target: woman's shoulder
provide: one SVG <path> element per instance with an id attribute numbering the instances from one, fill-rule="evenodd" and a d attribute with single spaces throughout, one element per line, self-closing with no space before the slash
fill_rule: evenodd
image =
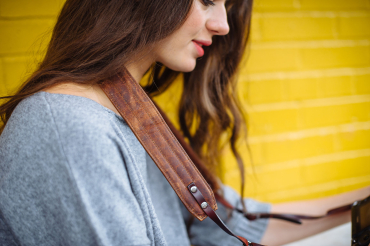
<path id="1" fill-rule="evenodd" d="M 116 245 L 149 245 L 150 241 L 146 236 L 146 223 L 142 214 L 142 203 L 132 191 L 132 186 L 141 187 L 135 172 L 133 153 L 125 145 L 131 133 L 119 130 L 126 129 L 126 125 L 112 112 L 90 99 L 68 95 L 39 92 L 22 101 L 17 107 L 0 137 L 0 174 L 0 191 L 0 210 L 7 215 L 6 222 L 20 229 L 16 231 L 16 237 L 22 239 L 23 244 L 28 245 L 35 240 L 49 244 L 61 244 L 67 237 L 71 245 L 93 245 L 100 244 L 94 239 L 107 238 Z M 42 236 L 35 239 L 35 232 Z M 50 230 L 55 227 L 61 230 Z M 138 164 L 145 165 L 144 161 Z"/>
<path id="2" fill-rule="evenodd" d="M 60 94 L 44 92 L 39 92 L 21 101 L 14 111 L 8 123 L 13 125 L 17 128 L 31 127 L 35 130 L 40 129 L 40 130 L 51 127 L 57 127 L 60 132 L 64 130 L 71 131 L 76 130 L 81 128 L 86 129 L 94 129 L 101 130 L 101 128 L 105 129 L 112 124 L 112 121 L 123 121 L 121 117 L 117 115 L 112 111 L 92 100 L 88 98 L 65 94 Z"/>
<path id="3" fill-rule="evenodd" d="M 55 142 L 66 143 L 70 144 L 79 140 L 86 146 L 86 144 L 106 140 L 117 138 L 117 126 L 121 131 L 128 128 L 122 118 L 113 112 L 94 101 L 87 98 L 77 96 L 44 92 L 39 92 L 20 102 L 14 111 L 0 137 L 0 141 L 1 145 L 23 145 L 29 142 L 37 141 L 44 146 L 48 144 L 55 144 Z"/>
<path id="4" fill-rule="evenodd" d="M 87 162 L 91 168 L 96 167 L 100 169 L 107 156 L 114 163 L 121 165 L 123 158 L 127 158 L 133 154 L 143 150 L 136 147 L 135 137 L 125 122 L 113 112 L 99 104 L 87 98 L 63 94 L 56 94 L 44 92 L 39 92 L 25 99 L 17 106 L 0 136 L 0 169 L 6 170 L 12 162 L 14 168 L 25 163 L 29 166 L 36 166 L 42 163 L 58 163 L 65 166 L 65 160 L 72 166 L 84 166 Z"/>

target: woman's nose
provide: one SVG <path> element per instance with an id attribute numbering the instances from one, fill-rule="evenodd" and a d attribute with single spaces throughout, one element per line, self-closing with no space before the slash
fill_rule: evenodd
<path id="1" fill-rule="evenodd" d="M 227 13 L 224 5 L 219 5 L 217 9 L 218 10 L 213 11 L 211 18 L 207 21 L 207 29 L 214 35 L 224 35 L 228 34 L 229 30 L 229 27 L 227 19 Z"/>

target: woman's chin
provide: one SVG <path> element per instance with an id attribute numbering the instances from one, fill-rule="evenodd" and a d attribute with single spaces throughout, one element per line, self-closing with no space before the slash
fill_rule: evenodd
<path id="1" fill-rule="evenodd" d="M 184 62 L 180 64 L 176 65 L 166 66 L 172 70 L 180 72 L 190 72 L 194 70 L 196 65 L 196 61 L 195 59 L 192 61 Z"/>

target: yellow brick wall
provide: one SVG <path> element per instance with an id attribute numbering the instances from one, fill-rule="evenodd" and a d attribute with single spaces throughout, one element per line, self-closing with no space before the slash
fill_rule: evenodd
<path id="1" fill-rule="evenodd" d="M 50 36 L 53 26 L 55 22 L 56 16 L 65 0 L 36 0 L 32 1 L 22 0 L 0 0 L 0 95 L 7 94 L 11 94 L 27 76 L 32 72 L 45 48 Z"/>
<path id="2" fill-rule="evenodd" d="M 247 164 L 247 182 L 245 195 L 266 201 L 279 202 L 320 197 L 350 190 L 370 184 L 370 0 L 255 0 L 252 24 L 252 39 L 249 59 L 242 69 L 239 79 L 239 92 L 244 107 L 248 113 L 249 129 L 249 142 L 253 159 L 253 166 L 249 161 L 249 156 L 245 143 L 240 143 L 240 149 Z M 0 94 L 10 94 L 34 68 L 45 47 L 57 13 L 64 0 L 0 0 Z M 240 181 L 237 167 L 230 151 L 225 150 L 222 166 L 223 181 L 238 190 Z M 156 99 L 168 113 L 171 118 L 175 119 L 175 111 L 181 83 L 177 83 L 164 95 Z"/>
<path id="3" fill-rule="evenodd" d="M 246 194 L 265 201 L 280 202 L 320 197 L 350 190 L 370 184 L 370 1 L 366 0 L 256 0 L 252 25 L 252 38 L 251 53 L 247 64 L 240 76 L 240 90 L 244 105 L 248 112 L 249 124 L 249 142 L 254 160 L 254 169 L 251 165 L 247 170 L 248 176 L 246 189 Z M 237 188 L 239 180 L 236 166 L 227 164 L 230 153 L 226 153 L 224 161 L 224 182 Z M 246 160 L 249 153 L 244 151 Z"/>

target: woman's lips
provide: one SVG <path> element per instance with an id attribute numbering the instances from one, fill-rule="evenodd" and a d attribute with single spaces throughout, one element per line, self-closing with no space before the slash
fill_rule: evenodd
<path id="1" fill-rule="evenodd" d="M 192 40 L 197 50 L 198 54 L 200 57 L 204 55 L 204 51 L 202 47 L 203 46 L 210 46 L 212 43 L 212 41 L 202 40 Z"/>
<path id="2" fill-rule="evenodd" d="M 200 46 L 202 45 L 193 40 L 193 42 L 195 46 L 199 56 L 202 57 L 204 55 L 204 51 L 202 47 Z"/>

